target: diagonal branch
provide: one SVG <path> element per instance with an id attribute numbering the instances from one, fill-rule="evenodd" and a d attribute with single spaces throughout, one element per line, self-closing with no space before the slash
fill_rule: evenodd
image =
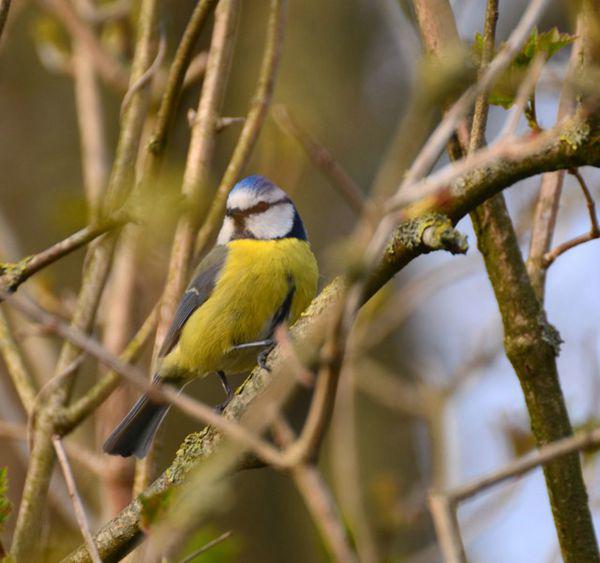
<path id="1" fill-rule="evenodd" d="M 93 563 L 102 563 L 101 559 L 91 534 L 81 499 L 78 494 L 74 476 L 61 440 L 59 436 L 54 436 L 52 439 L 59 463 L 61 467 L 73 505 L 74 512 L 92 559 Z"/>
<path id="2" fill-rule="evenodd" d="M 356 214 L 360 215 L 363 211 L 365 206 L 365 197 L 361 189 L 337 161 L 328 149 L 319 142 L 299 125 L 284 105 L 278 105 L 274 110 L 274 117 L 277 124 L 284 132 L 297 140 L 312 162 L 325 176 L 329 181 L 330 185 L 340 194 Z"/>
<path id="3" fill-rule="evenodd" d="M 128 221 L 120 216 L 90 225 L 71 235 L 65 239 L 34 255 L 26 257 L 16 263 L 0 263 L 0 290 L 13 292 L 30 277 L 51 264 L 88 244 L 102 235 L 123 226 Z"/>

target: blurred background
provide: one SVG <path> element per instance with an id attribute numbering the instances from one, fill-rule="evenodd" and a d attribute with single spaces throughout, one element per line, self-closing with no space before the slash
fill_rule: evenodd
<path id="1" fill-rule="evenodd" d="M 457 226 L 470 237 L 471 248 L 464 258 L 431 253 L 411 263 L 375 301 L 366 315 L 382 315 L 382 329 L 363 360 L 353 367 L 353 387 L 342 394 L 320 463 L 353 533 L 363 524 L 353 520 L 355 502 L 365 503 L 367 526 L 380 561 L 440 561 L 425 500 L 428 487 L 450 488 L 500 467 L 532 447 L 528 419 L 518 381 L 504 355 L 499 313 L 467 218 Z M 407 108 L 421 50 L 408 2 L 393 0 L 291 0 L 281 68 L 274 103 L 285 104 L 298 123 L 327 147 L 367 193 L 399 120 Z M 41 250 L 87 223 L 73 73 L 68 67 L 69 36 L 55 17 L 35 3 L 15 0 L 0 48 L 0 260 L 14 259 Z M 193 539 L 198 546 L 229 529 L 234 535 L 199 561 L 300 562 L 328 560 L 323 545 L 300 497 L 289 478 L 269 469 L 245 471 L 233 477 L 233 493 L 215 519 Z M 574 426 L 597 423 L 600 392 L 600 242 L 582 245 L 558 259 L 549 272 L 546 303 L 549 318 L 565 340 L 557 365 Z M 471 562 L 551 563 L 560 559 L 542 473 L 537 471 L 518 482 L 502 485 L 462 505 L 458 515 Z M 269 118 L 245 173 L 265 174 L 288 191 L 301 211 L 320 265 L 323 286 L 339 269 L 331 251 L 351 233 L 357 219 L 353 211 L 311 164 L 296 141 Z M 133 245 L 134 261 L 132 314 L 123 330 L 126 343 L 161 294 L 165 278 L 189 136 L 186 112 L 197 105 L 200 81 L 186 89 L 161 180 L 150 206 L 156 213 Z M 264 46 L 267 0 L 246 0 L 243 7 L 223 116 L 245 115 Z M 27 288 L 45 305 L 68 317 L 79 286 L 83 252 L 77 252 L 42 272 Z M 45 533 L 46 560 L 53 562 L 81 542 L 60 475 L 56 475 Z M 61 343 L 12 314 L 13 325 L 39 382 L 49 378 Z M 106 494 L 106 482 L 91 467 L 74 462 L 93 530 L 113 514 L 120 500 Z M 556 237 L 558 243 L 588 230 L 588 215 L 575 178 L 566 177 Z M 526 253 L 538 178 L 517 184 L 505 193 Z M 0 437 L 0 466 L 8 466 L 11 499 L 17 507 L 27 462 L 25 442 Z M 158 466 L 165 469 L 185 436 L 199 426 L 174 410 L 167 420 Z M 484 0 L 452 1 L 461 36 L 469 43 L 483 26 Z M 190 0 L 168 0 L 164 12 L 169 61 L 193 6 Z M 114 154 L 122 93 L 101 85 L 108 163 Z M 123 59 L 130 55 L 133 18 L 105 26 L 103 41 Z M 0 420 L 22 424 L 26 419 L 0 362 Z M 220 133 L 212 175 L 218 185 L 240 130 L 235 124 Z M 545 12 L 538 28 L 573 31 L 567 2 L 554 1 Z M 109 430 L 104 423 L 89 421 L 70 438 L 100 455 L 100 445 Z M 555 123 L 558 91 L 552 84 L 537 91 L 538 116 L 543 127 Z M 600 474 L 596 456 L 585 457 L 585 471 L 593 514 L 600 515 Z M 527 1 L 500 2 L 499 39 L 505 38 L 517 22 Z M 189 392 L 212 405 L 222 400 L 218 383 L 210 378 L 189 387 Z M 490 140 L 499 132 L 507 112 L 493 107 L 488 128 Z M 98 367 L 89 361 L 77 386 L 77 394 L 98 376 Z M 600 174 L 587 168 L 581 170 L 597 200 L 600 196 Z M 427 389 L 428 409 L 416 408 L 410 394 L 422 385 Z M 564 73 L 569 48 L 554 57 L 549 72 Z M 97 335 L 106 339 L 102 329 L 111 306 L 107 301 L 101 307 Z M 127 466 L 118 469 L 126 491 L 134 472 Z M 301 418 L 307 397 L 300 397 L 292 409 Z M 211 35 L 205 29 L 198 51 L 206 49 Z M 119 410 L 134 398 L 121 393 Z M 118 261 L 110 288 L 118 287 Z M 13 516 L 4 535 L 11 537 Z"/>

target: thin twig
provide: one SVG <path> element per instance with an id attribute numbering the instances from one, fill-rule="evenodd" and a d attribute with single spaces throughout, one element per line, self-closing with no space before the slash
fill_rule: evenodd
<path id="1" fill-rule="evenodd" d="M 170 68 L 166 86 L 157 115 L 155 127 L 148 145 L 151 160 L 159 161 L 166 147 L 167 138 L 177 107 L 182 87 L 188 70 L 191 66 L 193 52 L 201 32 L 210 13 L 216 4 L 218 0 L 199 0 L 187 24 Z M 151 168 L 157 166 L 156 162 L 146 164 Z M 202 54 L 203 67 L 205 67 L 206 56 Z M 149 178 L 156 174 L 150 173 Z"/>
<path id="2" fill-rule="evenodd" d="M 92 60 L 93 56 L 89 52 L 87 45 L 73 37 L 72 44 L 72 61 L 76 109 L 80 141 L 83 179 L 90 219 L 96 221 L 102 194 L 106 187 L 110 168 L 101 92 L 99 86 L 96 69 Z M 78 0 L 75 4 L 81 14 L 85 9 L 95 7 L 91 0 Z"/>
<path id="3" fill-rule="evenodd" d="M 233 125 L 243 124 L 245 121 L 245 117 L 220 117 L 217 123 L 216 129 L 219 133 L 225 129 Z"/>
<path id="4" fill-rule="evenodd" d="M 156 56 L 154 60 L 150 65 L 136 81 L 130 85 L 125 94 L 121 104 L 120 113 L 121 119 L 131 101 L 136 92 L 137 92 L 149 84 L 160 68 L 163 62 L 166 51 L 166 37 L 164 33 L 160 37 L 159 44 Z"/>
<path id="5" fill-rule="evenodd" d="M 108 351 L 116 355 L 121 355 L 131 339 L 133 328 L 133 320 L 138 293 L 138 284 L 140 277 L 140 264 L 138 259 L 139 241 L 141 234 L 138 230 L 125 229 L 115 253 L 114 262 L 105 297 L 103 309 L 102 343 Z M 96 399 L 84 404 L 87 410 L 80 414 L 86 414 L 99 405 L 94 412 L 94 432 L 97 444 L 102 444 L 109 432 L 118 425 L 131 407 L 131 391 L 128 385 L 117 386 L 121 379 L 118 375 L 114 373 L 114 391 L 108 396 L 90 395 L 90 390 L 83 396 Z M 111 456 L 105 462 L 105 470 L 101 478 L 102 492 L 100 496 L 102 504 L 102 514 L 113 515 L 117 513 L 132 500 L 133 459 L 117 456 Z M 106 370 L 99 365 L 100 380 L 92 387 L 96 388 L 100 381 L 105 381 Z M 64 433 L 65 427 L 61 423 L 60 434 Z M 98 398 L 108 399 L 100 405 Z M 73 405 L 65 407 L 72 413 Z M 73 428 L 73 417 L 68 421 Z M 151 324 L 148 335 L 154 330 Z M 143 341 L 137 351 L 142 351 Z M 78 402 L 81 408 L 81 398 Z"/>
<path id="6" fill-rule="evenodd" d="M 564 171 L 560 170 L 542 175 L 537 203 L 535 207 L 527 265 L 527 270 L 538 299 L 543 302 L 547 268 L 544 267 L 544 255 L 550 250 L 555 229 L 564 178 Z M 572 82 L 582 60 L 582 53 L 584 36 L 583 29 L 586 21 L 581 10 L 577 17 L 576 39 L 571 51 L 568 66 L 560 96 L 557 117 L 558 125 L 574 112 L 575 105 L 575 99 Z"/>
<path id="7" fill-rule="evenodd" d="M 586 184 L 584 179 L 577 169 L 569 169 L 569 173 L 576 177 L 584 195 L 591 225 L 590 230 L 587 234 L 580 235 L 561 244 L 543 255 L 543 265 L 546 269 L 562 254 L 575 247 L 590 241 L 600 238 L 600 229 L 594 201 L 589 189 Z"/>
<path id="8" fill-rule="evenodd" d="M 334 189 L 340 194 L 354 212 L 359 215 L 363 212 L 365 204 L 365 198 L 362 190 L 343 168 L 328 149 L 302 128 L 292 116 L 286 106 L 279 104 L 273 110 L 273 115 L 277 124 L 285 133 L 298 141 L 315 167 L 321 171 Z"/>
<path id="9" fill-rule="evenodd" d="M 590 241 L 600 238 L 600 233 L 589 232 L 589 233 L 577 236 L 559 245 L 549 252 L 545 254 L 543 263 L 545 268 L 547 268 L 561 255 L 575 247 Z"/>
<path id="10" fill-rule="evenodd" d="M 97 547 L 91 534 L 83 506 L 81 499 L 78 493 L 74 477 L 61 440 L 60 436 L 53 436 L 52 440 L 56 454 L 64 476 L 65 480 L 73 505 L 74 512 L 81 531 L 88 548 L 93 563 L 102 563 Z"/>
<path id="11" fill-rule="evenodd" d="M 569 173 L 574 176 L 577 180 L 583 193 L 585 198 L 591 225 L 590 234 L 593 235 L 598 236 L 600 232 L 599 224 L 594 200 L 588 187 L 584 179 L 579 170 L 575 168 L 576 169 L 569 169 Z"/>
<path id="12" fill-rule="evenodd" d="M 204 553 L 208 551 L 217 545 L 221 543 L 227 539 L 231 536 L 233 532 L 231 530 L 226 532 L 214 539 L 210 541 L 200 548 L 184 558 L 177 563 L 191 563 L 195 558 Z"/>
<path id="13" fill-rule="evenodd" d="M 80 398 L 64 409 L 58 419 L 57 425 L 63 435 L 74 429 L 94 411 L 117 387 L 122 381 L 121 375 L 114 370 L 110 370 L 90 389 Z M 139 357 L 145 344 L 150 338 L 155 328 L 157 317 L 157 307 L 155 307 L 139 329 L 136 334 L 119 357 L 124 362 L 132 363 Z"/>
<path id="14" fill-rule="evenodd" d="M 48 248 L 34 255 L 26 257 L 16 263 L 0 263 L 0 289 L 4 291 L 13 292 L 30 277 L 51 264 L 89 243 L 100 236 L 123 225 L 127 219 L 116 217 L 111 219 L 93 224 L 86 227 Z"/>
<path id="15" fill-rule="evenodd" d="M 456 505 L 452 500 L 445 496 L 432 492 L 429 496 L 429 505 L 443 557 L 445 563 L 465 563 L 467 561 L 456 513 Z"/>
<path id="16" fill-rule="evenodd" d="M 208 247 L 222 215 L 227 197 L 249 160 L 268 112 L 274 90 L 283 42 L 287 0 L 271 0 L 270 5 L 266 44 L 258 79 L 256 91 L 252 99 L 251 106 L 232 156 L 215 195 L 209 213 L 200 230 L 196 243 L 196 252 L 201 255 Z"/>
<path id="17" fill-rule="evenodd" d="M 367 511 L 367 501 L 362 472 L 364 458 L 359 450 L 357 413 L 356 409 L 355 364 L 348 362 L 341 374 L 336 406 L 331 426 L 331 446 L 330 459 L 334 489 L 339 500 L 339 504 L 354 538 L 359 560 L 363 563 L 376 563 L 382 561 L 382 557 L 377 540 L 373 523 Z"/>
<path id="18" fill-rule="evenodd" d="M 344 308 L 339 306 L 332 318 L 328 336 L 321 351 L 321 364 L 309 410 L 298 440 L 289 446 L 283 454 L 286 464 L 290 466 L 305 462 L 311 462 L 317 459 L 319 450 L 330 422 L 333 410 L 338 383 L 345 350 L 345 336 L 342 325 Z"/>
<path id="19" fill-rule="evenodd" d="M 574 452 L 594 448 L 600 444 L 600 427 L 590 430 L 578 432 L 571 436 L 552 442 L 498 470 L 464 485 L 455 488 L 444 494 L 458 502 L 471 498 L 491 487 L 513 478 L 521 476 L 540 466 L 545 465 L 559 458 Z"/>

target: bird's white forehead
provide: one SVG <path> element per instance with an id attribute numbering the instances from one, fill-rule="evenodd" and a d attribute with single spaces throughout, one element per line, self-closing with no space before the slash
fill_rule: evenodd
<path id="1" fill-rule="evenodd" d="M 266 189 L 238 188 L 230 192 L 227 202 L 227 208 L 232 209 L 236 208 L 242 210 L 248 209 L 260 202 L 272 203 L 283 199 L 287 197 L 285 192 L 276 186 L 272 185 Z"/>

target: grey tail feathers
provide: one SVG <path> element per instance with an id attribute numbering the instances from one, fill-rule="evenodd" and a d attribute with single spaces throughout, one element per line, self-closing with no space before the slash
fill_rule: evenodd
<path id="1" fill-rule="evenodd" d="M 169 404 L 156 402 L 144 394 L 135 404 L 106 440 L 102 449 L 108 454 L 126 457 L 133 455 L 140 459 L 146 456 L 155 435 L 169 408 Z"/>

